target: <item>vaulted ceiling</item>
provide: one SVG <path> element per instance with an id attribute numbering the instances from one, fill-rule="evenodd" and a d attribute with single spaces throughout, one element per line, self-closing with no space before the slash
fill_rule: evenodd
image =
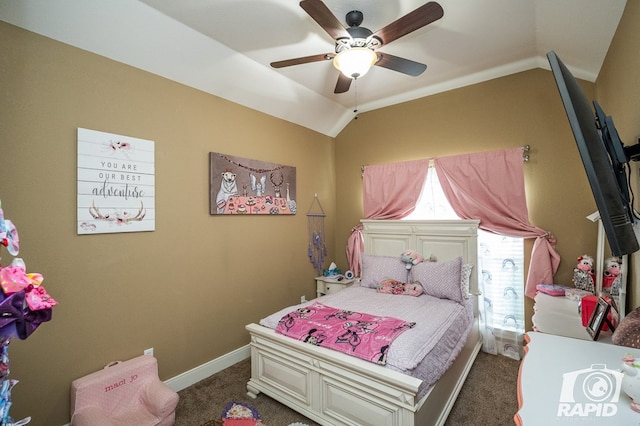
<path id="1" fill-rule="evenodd" d="M 276 69 L 268 65 L 274 61 L 335 51 L 334 41 L 300 6 L 298 0 L 0 0 L 0 19 L 40 34 L 162 76 L 330 136 L 336 136 L 354 116 L 354 108 L 364 112 L 538 67 L 549 69 L 545 53 L 554 49 L 576 76 L 589 81 L 596 80 L 627 0 L 438 0 L 445 13 L 441 19 L 381 47 L 379 51 L 426 64 L 427 70 L 416 78 L 377 66 L 353 84 L 347 93 L 333 94 L 338 72 L 329 60 Z M 424 4 L 426 0 L 323 0 L 327 7 L 343 24 L 347 11 L 358 10 L 364 14 L 363 25 L 374 32 Z"/>

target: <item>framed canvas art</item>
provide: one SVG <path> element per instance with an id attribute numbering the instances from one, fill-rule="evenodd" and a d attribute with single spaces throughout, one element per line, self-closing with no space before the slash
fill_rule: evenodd
<path id="1" fill-rule="evenodd" d="M 154 142 L 148 140 L 87 129 L 77 128 L 77 234 L 90 234 L 155 231 L 155 187 Z"/>
<path id="2" fill-rule="evenodd" d="M 209 157 L 210 165 L 210 215 L 296 215 L 296 167 L 289 166 L 211 152 Z"/>

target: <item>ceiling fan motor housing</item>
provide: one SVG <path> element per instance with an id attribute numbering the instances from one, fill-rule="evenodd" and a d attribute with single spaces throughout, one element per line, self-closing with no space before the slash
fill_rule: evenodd
<path id="1" fill-rule="evenodd" d="M 371 37 L 373 33 L 370 29 L 360 26 L 363 21 L 363 12 L 356 10 L 352 10 L 346 14 L 345 19 L 348 26 L 346 29 L 352 39 L 342 38 L 336 39 L 336 54 L 343 50 L 354 47 L 366 47 L 372 49 L 379 48 L 382 44 L 381 40 L 376 37 Z"/>
<path id="2" fill-rule="evenodd" d="M 349 27 L 356 27 L 360 26 L 363 21 L 363 13 L 360 11 L 356 10 L 352 10 L 346 14 L 345 19 L 346 22 Z"/>
<path id="3" fill-rule="evenodd" d="M 372 31 L 367 28 L 363 27 L 350 27 L 346 29 L 353 39 L 361 39 L 365 40 L 366 39 L 370 36 L 372 35 Z"/>

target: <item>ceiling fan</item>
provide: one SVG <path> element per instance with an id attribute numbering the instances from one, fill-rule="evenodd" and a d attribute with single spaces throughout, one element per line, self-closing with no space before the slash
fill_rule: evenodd
<path id="1" fill-rule="evenodd" d="M 429 24 L 441 18 L 445 14 L 442 8 L 437 2 L 429 2 L 425 4 L 375 32 L 359 25 L 364 21 L 362 12 L 355 10 L 348 13 L 345 18 L 348 28 L 344 27 L 321 0 L 301 0 L 300 5 L 335 41 L 335 52 L 314 55 L 273 62 L 269 65 L 275 68 L 279 68 L 308 63 L 329 60 L 333 60 L 334 65 L 340 72 L 334 93 L 343 93 L 348 91 L 353 80 L 362 76 L 374 65 L 382 67 L 412 76 L 418 76 L 428 67 L 421 63 L 382 52 L 377 51 L 378 48 Z M 365 65 L 361 68 L 351 69 L 347 63 L 351 57 L 359 56 L 360 63 Z"/>

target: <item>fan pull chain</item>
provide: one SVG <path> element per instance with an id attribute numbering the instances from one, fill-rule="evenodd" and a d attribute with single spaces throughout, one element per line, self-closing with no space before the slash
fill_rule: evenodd
<path id="1" fill-rule="evenodd" d="M 358 95 L 357 88 L 357 78 L 354 78 L 354 108 L 353 112 L 355 115 L 354 119 L 357 120 L 358 118 L 357 114 L 358 112 L 358 100 L 357 93 Z"/>

